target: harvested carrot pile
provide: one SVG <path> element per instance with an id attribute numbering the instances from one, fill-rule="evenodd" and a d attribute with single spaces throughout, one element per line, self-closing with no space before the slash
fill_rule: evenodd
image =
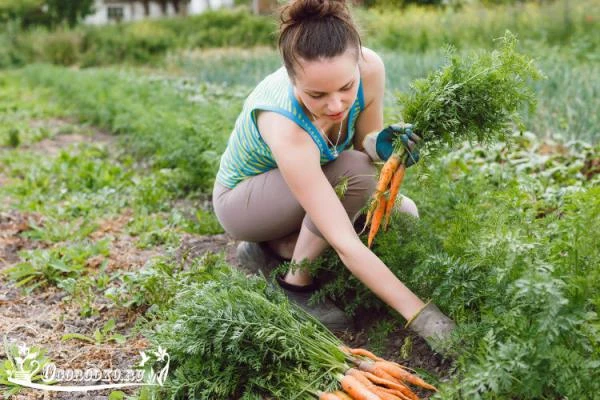
<path id="1" fill-rule="evenodd" d="M 523 131 L 518 112 L 528 106 L 532 112 L 535 105 L 535 97 L 529 85 L 543 76 L 530 59 L 516 51 L 517 39 L 509 32 L 501 40 L 501 49 L 491 52 L 484 52 L 463 58 L 449 52 L 449 63 L 444 67 L 430 74 L 427 78 L 416 80 L 411 86 L 411 92 L 400 97 L 403 119 L 413 125 L 413 130 L 421 139 L 418 143 L 420 148 L 429 158 L 459 143 L 468 142 L 486 143 L 508 138 L 517 125 Z M 381 170 L 377 186 L 369 205 L 365 228 L 370 224 L 368 243 L 370 247 L 385 217 L 384 227 L 387 226 L 398 193 L 404 177 L 408 154 L 399 138 L 394 144 L 394 153 L 386 162 Z"/>
<path id="2" fill-rule="evenodd" d="M 365 350 L 348 348 L 334 335 L 305 311 L 288 301 L 284 294 L 259 277 L 248 277 L 238 271 L 226 271 L 214 276 L 208 281 L 180 293 L 173 303 L 177 305 L 158 320 L 166 321 L 154 327 L 147 335 L 155 345 L 165 347 L 171 358 L 171 365 L 175 366 L 164 387 L 155 389 L 159 398 L 257 399 L 266 397 L 280 399 L 326 399 L 417 400 L 415 389 L 437 390 L 406 367 L 379 358 Z"/>

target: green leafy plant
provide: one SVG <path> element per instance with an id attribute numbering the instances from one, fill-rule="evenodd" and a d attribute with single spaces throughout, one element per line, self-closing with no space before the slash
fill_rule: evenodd
<path id="1" fill-rule="evenodd" d="M 137 271 L 122 274 L 114 279 L 115 284 L 107 289 L 104 295 L 118 305 L 124 307 L 152 307 L 156 309 L 169 309 L 173 306 L 173 302 L 178 293 L 186 287 L 196 283 L 203 282 L 213 279 L 221 272 L 229 269 L 222 255 L 207 253 L 202 256 L 191 260 L 187 259 L 185 254 L 178 260 L 172 255 L 161 257 L 156 257 L 148 262 L 143 268 Z"/>
<path id="2" fill-rule="evenodd" d="M 60 283 L 62 279 L 79 277 L 83 274 L 87 260 L 91 257 L 99 255 L 107 256 L 109 253 L 107 240 L 95 242 L 86 242 L 74 243 L 69 246 L 63 246 L 47 249 L 38 249 L 19 252 L 23 261 L 11 267 L 3 270 L 3 274 L 7 274 L 10 279 L 16 282 L 17 287 L 25 286 L 31 291 L 43 285 Z"/>
<path id="3" fill-rule="evenodd" d="M 65 341 L 74 339 L 79 340 L 85 341 L 94 344 L 100 344 L 107 343 L 113 341 L 116 343 L 121 344 L 125 343 L 126 339 L 123 335 L 116 333 L 112 333 L 116 326 L 116 323 L 114 319 L 109 319 L 103 326 L 101 329 L 96 329 L 94 332 L 93 337 L 77 333 L 69 333 L 62 336 L 61 340 Z"/>
<path id="4" fill-rule="evenodd" d="M 289 306 L 282 293 L 272 290 L 264 280 L 229 271 L 218 274 L 214 280 L 198 285 L 191 285 L 179 293 L 174 307 L 161 316 L 162 322 L 152 331 L 147 333 L 153 342 L 166 347 L 176 367 L 161 392 L 166 395 L 184 398 L 190 395 L 215 399 L 235 397 L 251 398 L 263 393 L 269 393 L 279 398 L 313 398 L 310 392 L 316 388 L 323 390 L 336 388 L 334 371 L 344 372 L 344 356 L 338 347 L 340 343 L 332 335 L 300 310 Z"/>
<path id="5" fill-rule="evenodd" d="M 21 142 L 20 137 L 20 131 L 16 128 L 12 128 L 8 133 L 8 139 L 7 143 L 9 146 L 14 148 L 18 147 Z"/>

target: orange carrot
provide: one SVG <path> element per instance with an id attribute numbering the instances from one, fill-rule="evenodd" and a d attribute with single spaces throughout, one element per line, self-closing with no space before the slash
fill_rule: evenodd
<path id="1" fill-rule="evenodd" d="M 396 378 L 391 375 L 386 371 L 379 367 L 375 361 L 375 363 L 367 361 L 360 361 L 358 364 L 358 369 L 364 372 L 368 372 L 380 378 L 385 379 L 392 382 L 397 382 Z"/>
<path id="2" fill-rule="evenodd" d="M 377 356 L 371 352 L 365 349 L 359 348 L 347 348 L 348 352 L 353 355 L 365 356 L 373 360 L 374 361 L 384 361 L 384 359 L 380 357 Z"/>
<path id="3" fill-rule="evenodd" d="M 340 400 L 353 400 L 348 394 L 342 391 L 338 390 L 339 391 L 332 392 L 340 398 Z"/>
<path id="4" fill-rule="evenodd" d="M 371 226 L 370 231 L 368 237 L 368 247 L 370 248 L 373 241 L 378 231 L 383 217 L 385 212 L 386 205 L 386 201 L 385 196 L 382 195 L 376 208 L 373 214 L 373 218 L 371 222 Z"/>
<path id="5" fill-rule="evenodd" d="M 342 388 L 355 400 L 383 400 L 371 391 L 356 378 L 350 375 L 345 375 L 341 381 Z"/>
<path id="6" fill-rule="evenodd" d="M 387 203 L 385 214 L 384 230 L 387 230 L 392 211 L 395 204 L 395 201 L 403 181 L 405 174 L 405 165 L 402 163 L 395 172 L 391 182 L 390 191 L 390 197 Z"/>
<path id="7" fill-rule="evenodd" d="M 396 389 L 385 388 L 381 388 L 381 390 L 382 390 L 395 395 L 399 397 L 404 400 L 420 400 L 420 398 L 418 396 L 414 395 L 416 397 L 410 397 L 406 395 L 402 392 Z"/>
<path id="8" fill-rule="evenodd" d="M 403 397 L 399 397 L 392 393 L 390 393 L 377 386 L 375 386 L 370 389 L 372 391 L 383 400 L 405 400 L 405 398 Z"/>
<path id="9" fill-rule="evenodd" d="M 403 384 L 398 382 L 395 380 L 390 380 L 379 377 L 374 374 L 364 371 L 362 372 L 367 379 L 368 379 L 374 384 L 386 387 L 401 392 L 403 396 L 404 396 L 410 400 L 418 400 L 418 396 L 409 388 Z"/>
<path id="10" fill-rule="evenodd" d="M 379 366 L 389 374 L 398 379 L 429 390 L 437 391 L 437 388 L 427 383 L 419 377 L 410 373 L 402 368 L 397 366 L 392 363 L 385 361 L 379 361 L 374 363 L 374 364 Z"/>
<path id="11" fill-rule="evenodd" d="M 368 388 L 369 387 L 373 385 L 374 385 L 362 372 L 354 368 L 351 368 L 346 371 L 346 375 L 348 375 L 352 376 L 357 379 L 357 380 Z"/>
<path id="12" fill-rule="evenodd" d="M 344 400 L 342 399 L 334 393 L 328 392 L 321 392 L 319 395 L 319 400 Z"/>
<path id="13" fill-rule="evenodd" d="M 391 364 L 398 367 L 410 372 L 414 373 L 415 371 L 415 370 L 406 366 L 393 361 L 385 360 L 377 360 L 380 361 L 384 361 L 389 364 Z"/>
<path id="14" fill-rule="evenodd" d="M 382 386 L 377 386 L 377 382 L 369 377 L 368 374 L 376 378 L 375 375 L 362 371 L 353 368 L 348 369 L 345 374 L 352 376 L 355 378 L 372 392 L 374 387 L 378 387 L 382 389 L 388 389 Z M 388 387 L 395 389 L 394 395 L 401 398 L 403 400 L 418 400 L 418 398 L 409 388 L 398 382 L 393 381 L 388 383 Z M 378 378 L 382 382 L 386 380 Z"/>
<path id="15" fill-rule="evenodd" d="M 385 163 L 380 173 L 379 179 L 377 183 L 376 190 L 377 193 L 382 193 L 386 191 L 392 178 L 394 173 L 397 169 L 401 162 L 401 158 L 398 154 L 394 153 L 388 159 Z"/>
<path id="16" fill-rule="evenodd" d="M 373 212 L 376 207 L 377 201 L 376 197 L 372 199 L 370 204 L 368 210 L 364 225 L 362 229 L 359 233 L 360 236 L 365 231 L 371 220 L 371 218 L 373 214 Z"/>

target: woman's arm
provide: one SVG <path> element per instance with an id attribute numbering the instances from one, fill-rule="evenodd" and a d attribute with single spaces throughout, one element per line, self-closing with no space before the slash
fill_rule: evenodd
<path id="1" fill-rule="evenodd" d="M 384 102 L 385 80 L 385 68 L 382 60 L 375 52 L 367 48 L 363 48 L 364 59 L 361 59 L 360 66 L 362 83 L 365 102 L 365 108 L 360 114 L 357 120 L 355 134 L 353 141 L 354 148 L 359 151 L 363 151 L 363 140 L 368 133 L 382 130 L 384 126 L 383 114 Z"/>
<path id="2" fill-rule="evenodd" d="M 425 304 L 401 282 L 394 275 L 377 256 L 360 241 L 344 208 L 322 170 L 319 161 L 320 157 L 319 150 L 308 134 L 290 120 L 278 114 L 270 112 L 261 112 L 258 117 L 258 126 L 265 142 L 269 145 L 283 177 L 292 192 L 327 241 L 334 249 L 350 271 L 381 299 L 409 320 Z"/>

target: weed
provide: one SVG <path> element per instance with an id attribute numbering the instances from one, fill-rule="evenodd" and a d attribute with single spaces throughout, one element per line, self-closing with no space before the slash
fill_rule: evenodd
<path id="1" fill-rule="evenodd" d="M 100 241 L 95 243 L 85 242 L 73 243 L 67 246 L 60 246 L 48 249 L 39 249 L 23 251 L 18 253 L 23 261 L 13 266 L 2 271 L 3 274 L 7 274 L 10 279 L 16 282 L 17 287 L 26 287 L 28 291 L 32 291 L 41 286 L 49 284 L 57 284 L 66 278 L 76 278 L 82 275 L 84 272 L 87 260 L 93 256 L 101 255 L 106 256 L 109 254 L 107 241 Z"/>
<path id="2" fill-rule="evenodd" d="M 76 333 L 69 333 L 62 336 L 61 340 L 65 341 L 74 339 L 79 340 L 85 341 L 90 343 L 98 345 L 106 343 L 113 341 L 119 344 L 125 343 L 126 338 L 122 335 L 117 333 L 112 333 L 116 326 L 116 323 L 114 319 L 109 319 L 103 326 L 101 329 L 96 329 L 92 337 Z"/>

